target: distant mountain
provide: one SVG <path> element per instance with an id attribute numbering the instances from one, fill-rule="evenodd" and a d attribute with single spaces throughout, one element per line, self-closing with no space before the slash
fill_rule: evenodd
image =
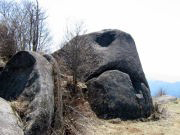
<path id="1" fill-rule="evenodd" d="M 170 95 L 175 96 L 180 98 L 180 82 L 177 82 L 173 83 L 161 81 L 153 80 L 148 80 L 148 81 L 150 88 L 152 97 L 153 95 L 154 97 L 160 88 L 161 90 L 161 88 L 166 91 L 167 94 Z"/>

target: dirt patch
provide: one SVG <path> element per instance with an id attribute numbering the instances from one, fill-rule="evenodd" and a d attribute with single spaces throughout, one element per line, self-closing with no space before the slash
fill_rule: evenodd
<path id="1" fill-rule="evenodd" d="M 142 131 L 136 128 L 127 128 L 128 132 L 131 133 L 138 133 Z"/>

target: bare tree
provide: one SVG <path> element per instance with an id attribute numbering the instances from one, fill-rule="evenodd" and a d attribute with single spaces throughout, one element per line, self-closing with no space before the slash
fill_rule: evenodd
<path id="1" fill-rule="evenodd" d="M 47 28 L 46 23 L 47 15 L 46 17 L 45 12 L 39 5 L 38 0 L 34 2 L 25 0 L 20 3 L 19 3 L 12 1 L 8 1 L 2 0 L 0 3 L 0 13 L 1 15 L 0 20 L 5 23 L 8 28 L 9 31 L 13 31 L 14 35 L 14 38 L 16 42 L 18 51 L 21 50 L 40 51 L 41 51 L 48 47 L 50 44 L 51 39 L 49 31 Z"/>
<path id="2" fill-rule="evenodd" d="M 13 38 L 13 33 L 9 33 L 7 27 L 1 23 L 0 26 L 0 56 L 4 58 L 4 59 L 8 59 L 9 58 L 13 55 L 15 54 L 17 49 L 16 48 L 16 44 L 14 39 Z"/>
<path id="3" fill-rule="evenodd" d="M 73 77 L 74 94 L 75 93 L 77 92 L 77 79 L 82 79 L 82 73 L 86 72 L 90 65 L 88 62 L 92 62 L 94 57 L 93 53 L 93 49 L 91 45 L 91 42 L 89 42 L 88 37 L 84 35 L 86 31 L 84 28 L 83 22 L 75 25 L 74 29 L 69 30 L 69 28 L 68 27 L 64 38 L 63 46 L 61 50 L 61 55 L 64 59 L 64 62 L 70 71 Z"/>
<path id="4" fill-rule="evenodd" d="M 159 88 L 159 89 L 156 94 L 156 97 L 161 97 L 159 96 L 167 95 L 167 93 L 165 89 L 163 88 Z"/>

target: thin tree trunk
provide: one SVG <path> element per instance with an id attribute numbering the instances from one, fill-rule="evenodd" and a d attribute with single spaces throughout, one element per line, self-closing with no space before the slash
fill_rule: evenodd
<path id="1" fill-rule="evenodd" d="M 73 81 L 74 89 L 73 93 L 76 94 L 77 92 L 77 74 L 76 70 L 73 74 Z"/>

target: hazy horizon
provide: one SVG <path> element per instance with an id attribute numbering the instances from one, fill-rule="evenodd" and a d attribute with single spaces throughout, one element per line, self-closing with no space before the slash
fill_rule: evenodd
<path id="1" fill-rule="evenodd" d="M 180 89 L 180 82 L 171 83 L 162 81 L 156 81 L 148 80 L 149 88 L 150 86 L 151 94 L 152 96 L 156 96 L 160 89 L 164 91 L 167 95 L 175 96 L 179 98 L 180 98 L 180 91 L 179 93 Z"/>

